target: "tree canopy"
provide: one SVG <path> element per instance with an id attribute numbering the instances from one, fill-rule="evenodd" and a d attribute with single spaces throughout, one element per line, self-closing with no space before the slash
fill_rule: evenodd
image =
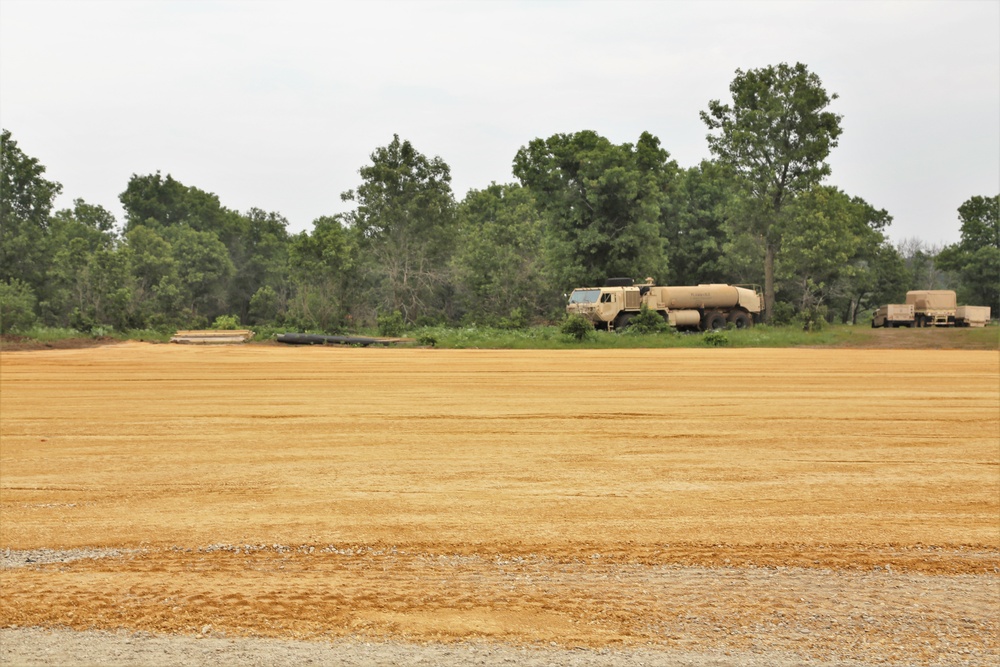
<path id="1" fill-rule="evenodd" d="M 764 287 L 766 312 L 772 313 L 775 301 L 775 260 L 782 244 L 780 218 L 787 202 L 817 185 L 831 171 L 826 159 L 841 133 L 841 116 L 826 109 L 838 95 L 825 92 L 820 79 L 800 62 L 793 66 L 782 64 L 746 71 L 738 70 L 730 88 L 732 104 L 724 104 L 718 100 L 709 101 L 708 111 L 701 112 L 701 118 L 712 132 L 707 136 L 709 149 L 721 165 L 730 170 L 744 195 L 742 215 L 746 231 L 759 237 L 764 250 Z"/>

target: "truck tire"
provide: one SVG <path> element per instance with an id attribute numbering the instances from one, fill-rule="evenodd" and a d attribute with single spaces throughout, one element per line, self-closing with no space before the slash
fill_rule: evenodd
<path id="1" fill-rule="evenodd" d="M 752 327 L 752 320 L 748 314 L 740 310 L 734 310 L 728 316 L 728 322 L 733 324 L 736 329 L 746 329 Z"/>
<path id="2" fill-rule="evenodd" d="M 616 318 L 614 322 L 614 326 L 616 331 L 622 331 L 626 329 L 629 325 L 634 316 L 634 313 L 620 313 Z"/>
<path id="3" fill-rule="evenodd" d="M 702 319 L 702 331 L 715 331 L 725 329 L 727 323 L 725 315 L 718 311 L 713 310 L 706 312 Z"/>

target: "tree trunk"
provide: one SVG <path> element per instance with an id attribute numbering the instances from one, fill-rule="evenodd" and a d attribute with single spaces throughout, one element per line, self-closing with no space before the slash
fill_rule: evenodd
<path id="1" fill-rule="evenodd" d="M 765 242 L 766 249 L 764 267 L 764 314 L 763 321 L 768 324 L 772 321 L 775 302 L 775 291 L 774 266 L 776 251 L 776 247 L 771 242 Z"/>

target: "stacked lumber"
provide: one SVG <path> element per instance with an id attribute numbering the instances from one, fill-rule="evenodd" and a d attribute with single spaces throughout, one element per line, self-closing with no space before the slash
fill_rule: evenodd
<path id="1" fill-rule="evenodd" d="M 186 330 L 184 331 L 177 331 L 169 341 L 173 343 L 198 344 L 242 343 L 253 337 L 253 332 L 249 330 Z"/>

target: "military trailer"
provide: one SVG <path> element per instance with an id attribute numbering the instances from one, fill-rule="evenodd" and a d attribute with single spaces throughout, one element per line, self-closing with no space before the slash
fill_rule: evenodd
<path id="1" fill-rule="evenodd" d="M 681 329 L 708 331 L 726 328 L 731 322 L 735 328 L 748 328 L 761 318 L 763 298 L 759 288 L 718 284 L 709 284 L 694 286 L 657 286 L 651 278 L 637 286 L 632 278 L 612 278 L 602 287 L 584 287 L 573 290 L 569 297 L 567 313 L 583 315 L 592 321 L 595 327 L 611 331 L 625 329 L 644 305 L 651 311 L 656 312 L 672 326 Z"/>
<path id="2" fill-rule="evenodd" d="M 893 328 L 902 326 L 907 327 L 912 327 L 915 323 L 915 312 L 913 304 L 889 304 L 880 307 L 874 312 L 871 324 L 872 328 Z"/>
<path id="3" fill-rule="evenodd" d="M 991 308 L 987 306 L 960 306 L 956 309 L 955 320 L 955 326 L 960 327 L 985 327 L 989 322 L 991 315 Z"/>

